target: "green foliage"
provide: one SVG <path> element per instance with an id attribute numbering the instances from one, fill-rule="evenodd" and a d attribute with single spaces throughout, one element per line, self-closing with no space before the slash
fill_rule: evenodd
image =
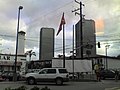
<path id="1" fill-rule="evenodd" d="M 29 90 L 41 90 L 36 86 L 34 86 L 34 87 Z"/>
<path id="2" fill-rule="evenodd" d="M 50 90 L 50 87 L 49 89 L 46 85 L 45 88 L 40 89 L 43 90 Z"/>
<path id="3" fill-rule="evenodd" d="M 26 90 L 28 88 L 24 86 L 20 86 L 22 87 L 19 87 L 15 90 Z"/>
<path id="4" fill-rule="evenodd" d="M 11 90 L 11 88 L 9 87 L 7 88 L 4 89 L 6 90 Z"/>
<path id="5" fill-rule="evenodd" d="M 21 87 L 15 88 L 13 89 L 9 87 L 7 88 L 4 89 L 6 90 L 26 90 L 28 88 L 24 86 L 19 86 Z"/>
<path id="6" fill-rule="evenodd" d="M 5 88 L 5 90 L 27 90 L 27 87 L 23 86 L 20 86 L 20 87 L 12 89 L 11 87 Z M 35 86 L 29 90 L 39 90 L 41 89 L 39 87 Z M 51 90 L 50 89 L 50 87 L 49 89 L 46 85 L 45 87 L 40 90 Z"/>

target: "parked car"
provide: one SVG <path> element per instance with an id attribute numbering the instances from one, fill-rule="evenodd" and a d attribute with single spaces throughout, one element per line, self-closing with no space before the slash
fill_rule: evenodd
<path id="1" fill-rule="evenodd" d="M 37 82 L 54 82 L 58 85 L 62 85 L 64 81 L 65 82 L 68 82 L 69 80 L 69 74 L 65 68 L 45 68 L 41 69 L 39 72 L 33 73 L 27 73 L 25 77 L 28 84 L 32 85 L 33 84 L 37 84 Z"/>
<path id="2" fill-rule="evenodd" d="M 14 72 L 10 72 L 9 71 L 8 76 L 9 81 L 13 81 L 13 78 Z M 19 73 L 17 71 L 17 81 L 19 81 L 21 77 Z"/>
<path id="3" fill-rule="evenodd" d="M 3 73 L 2 71 L 1 77 L 6 80 L 8 76 L 8 72 L 4 71 Z"/>
<path id="4" fill-rule="evenodd" d="M 69 73 L 69 79 L 78 79 L 78 75 L 77 74 Z"/>
<path id="5" fill-rule="evenodd" d="M 115 70 L 109 69 L 104 69 L 106 70 L 101 70 L 100 73 L 101 79 L 114 78 L 115 78 Z M 120 73 L 118 77 L 119 77 L 120 80 Z"/>
<path id="6" fill-rule="evenodd" d="M 13 81 L 13 76 L 14 72 L 12 71 L 4 71 L 1 75 L 2 78 L 6 80 L 7 78 L 9 81 Z M 17 80 L 19 80 L 20 79 L 20 75 L 17 71 Z"/>

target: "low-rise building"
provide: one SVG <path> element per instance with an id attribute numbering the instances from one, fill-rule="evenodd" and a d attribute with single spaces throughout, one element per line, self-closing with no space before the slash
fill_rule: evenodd
<path id="1" fill-rule="evenodd" d="M 0 54 L 0 72 L 7 71 L 14 71 L 15 63 L 15 55 L 11 54 Z M 19 71 L 20 71 L 22 66 L 23 66 L 24 63 L 22 63 L 26 61 L 26 55 L 18 55 L 17 58 L 17 62 L 16 67 L 17 65 L 16 70 Z"/>

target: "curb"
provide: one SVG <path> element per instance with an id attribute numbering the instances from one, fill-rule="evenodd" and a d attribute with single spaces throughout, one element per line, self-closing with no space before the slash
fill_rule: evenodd
<path id="1" fill-rule="evenodd" d="M 17 84 L 24 83 L 26 81 L 0 81 L 1 84 Z"/>

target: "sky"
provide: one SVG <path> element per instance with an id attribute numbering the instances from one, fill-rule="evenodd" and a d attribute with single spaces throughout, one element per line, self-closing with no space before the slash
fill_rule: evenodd
<path id="1" fill-rule="evenodd" d="M 62 44 L 61 46 L 62 38 L 62 33 L 61 31 L 57 37 L 56 34 L 59 26 L 63 11 L 65 14 L 65 18 L 66 22 L 65 26 L 66 50 L 66 55 L 70 55 L 70 51 L 72 50 L 72 29 L 74 24 L 78 22 L 79 18 L 79 15 L 76 15 L 71 11 L 77 8 L 79 8 L 79 4 L 75 3 L 75 1 L 73 0 L 22 0 L 0 0 L 0 47 L 0 51 L 1 53 L 10 54 L 8 53 L 14 54 L 15 52 L 17 25 L 17 20 L 18 8 L 20 5 L 24 7 L 21 11 L 20 20 L 20 27 L 19 31 L 25 31 L 26 33 L 25 46 L 25 52 L 29 50 L 33 50 L 36 54 L 38 56 L 32 56 L 33 59 L 38 59 L 39 49 L 39 39 L 40 35 L 39 33 L 41 28 L 43 27 L 47 27 L 54 28 L 55 30 L 55 55 L 61 54 L 62 52 Z M 95 20 L 96 30 L 96 40 L 101 43 L 101 48 L 97 48 L 97 53 L 103 55 L 105 55 L 105 47 L 106 45 L 110 45 L 107 51 L 109 56 L 116 56 L 120 54 L 119 52 L 120 48 L 120 20 L 120 0 L 82 0 L 80 1 L 84 4 L 83 9 L 83 15 L 85 15 L 85 17 L 83 18 Z"/>

